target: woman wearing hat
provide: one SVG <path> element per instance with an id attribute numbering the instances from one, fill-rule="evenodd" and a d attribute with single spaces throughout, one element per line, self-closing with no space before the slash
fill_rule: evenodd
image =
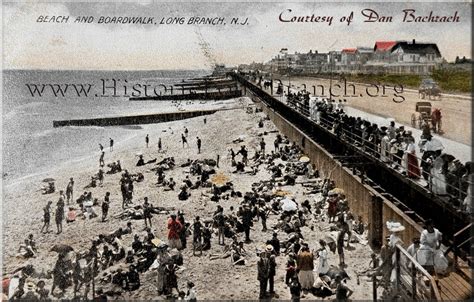
<path id="1" fill-rule="evenodd" d="M 169 247 L 171 248 L 175 248 L 180 249 L 181 247 L 181 241 L 179 235 L 183 227 L 180 222 L 176 219 L 176 215 L 172 214 L 169 219 L 168 222 L 168 239 Z"/>
<path id="2" fill-rule="evenodd" d="M 52 201 L 48 201 L 47 205 L 43 208 L 43 217 L 44 223 L 41 230 L 41 233 L 43 233 L 43 231 L 46 227 L 45 233 L 47 233 L 49 232 L 50 218 L 51 218 L 50 207 L 52 203 Z"/>
<path id="3" fill-rule="evenodd" d="M 407 140 L 407 146 L 405 152 L 405 168 L 407 172 L 407 176 L 410 178 L 415 179 L 419 179 L 421 176 L 421 174 L 418 161 L 416 154 L 416 148 L 415 141 L 413 137 L 409 137 L 405 140 Z"/>
<path id="4" fill-rule="evenodd" d="M 329 221 L 327 222 L 335 221 L 337 212 L 338 198 L 336 197 L 338 197 L 336 192 L 329 191 L 327 200 L 329 205 L 328 206 L 327 215 L 328 213 Z"/>
<path id="5" fill-rule="evenodd" d="M 328 254 L 326 248 L 326 243 L 324 240 L 320 240 L 319 242 L 321 246 L 319 250 L 318 249 L 318 253 L 317 257 L 319 258 L 318 270 L 318 274 L 319 276 L 324 275 L 328 272 L 329 268 L 328 260 L 327 258 Z"/>
<path id="6" fill-rule="evenodd" d="M 432 220 L 428 219 L 425 223 L 425 230 L 421 233 L 420 242 L 420 247 L 416 254 L 418 262 L 425 268 L 428 272 L 433 273 L 436 268 L 435 257 L 440 251 L 441 242 L 442 238 L 442 234 L 439 230 L 435 228 Z"/>
<path id="7" fill-rule="evenodd" d="M 309 248 L 306 244 L 301 250 L 297 257 L 297 267 L 299 270 L 299 279 L 302 289 L 311 290 L 313 286 L 314 282 L 314 278 L 313 273 L 314 265 L 313 261 L 314 257 L 313 253 L 310 252 Z"/>

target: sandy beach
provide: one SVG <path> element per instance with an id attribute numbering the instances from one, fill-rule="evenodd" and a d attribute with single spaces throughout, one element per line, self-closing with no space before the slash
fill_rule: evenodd
<path id="1" fill-rule="evenodd" d="M 270 178 L 269 172 L 261 168 L 257 175 L 233 174 L 228 153 L 229 148 L 237 149 L 244 143 L 252 156 L 257 147 L 262 136 L 270 149 L 277 133 L 260 136 L 264 131 L 272 131 L 276 129 L 270 121 L 265 121 L 263 129 L 256 126 L 262 114 L 249 114 L 242 109 L 220 111 L 207 117 L 207 124 L 203 122 L 203 117 L 159 124 L 145 125 L 124 140 L 115 136 L 116 143 L 112 153 L 106 145 L 105 164 L 120 160 L 123 168 L 132 173 L 142 172 L 146 180 L 135 185 L 134 204 L 142 204 L 146 195 L 154 206 L 172 207 L 184 211 L 186 220 L 191 222 L 196 215 L 207 218 L 215 211 L 217 204 L 203 195 L 208 189 L 191 190 L 192 196 L 187 201 L 179 201 L 177 197 L 178 191 L 165 191 L 155 186 L 156 178 L 151 165 L 136 167 L 137 153 L 143 153 L 145 161 L 156 157 L 158 161 L 172 155 L 176 161 L 176 167 L 165 174 L 175 179 L 179 187 L 189 168 L 179 166 L 188 159 L 214 159 L 220 154 L 220 166 L 217 171 L 227 176 L 234 184 L 236 190 L 243 192 L 249 191 L 252 183 Z M 103 185 L 85 190 L 92 192 L 93 197 L 102 201 L 106 192 L 111 192 L 111 202 L 108 221 L 102 223 L 99 218 L 84 220 L 80 218 L 71 224 L 64 223 L 62 234 L 41 234 L 42 218 L 42 209 L 50 199 L 55 204 L 58 198 L 58 190 L 65 188 L 70 177 L 75 177 L 75 198 L 84 191 L 83 187 L 90 182 L 90 177 L 98 171 L 99 148 L 89 156 L 74 159 L 53 167 L 48 172 L 13 181 L 4 187 L 3 226 L 4 274 L 28 263 L 32 263 L 38 272 L 51 270 L 56 259 L 56 253 L 49 250 L 56 243 L 70 244 L 76 252 L 89 249 L 92 239 L 100 234 L 105 234 L 126 226 L 127 220 L 111 218 L 121 212 L 120 174 L 106 175 Z M 260 222 L 255 222 L 251 233 L 252 243 L 244 245 L 248 253 L 245 266 L 232 266 L 229 259 L 209 260 L 209 254 L 222 253 L 222 246 L 217 244 L 217 236 L 213 235 L 212 248 L 201 256 L 193 256 L 190 247 L 192 238 L 188 236 L 188 248 L 183 251 L 184 264 L 178 273 L 179 287 L 184 289 L 187 281 L 195 282 L 198 300 L 223 300 L 258 299 L 258 290 L 256 249 L 273 236 L 271 230 L 262 233 Z M 353 243 L 353 249 L 346 250 L 347 272 L 351 278 L 346 284 L 355 292 L 351 298 L 355 300 L 367 300 L 372 298 L 372 284 L 363 278 L 358 286 L 355 271 L 367 270 L 370 259 L 371 250 L 368 245 Z M 156 273 L 147 271 L 141 275 L 142 286 L 137 291 L 124 293 L 119 299 L 158 299 L 155 285 Z M 330 233 L 323 231 L 330 223 L 310 221 L 314 231 L 307 227 L 302 227 L 302 234 L 312 250 L 319 248 L 318 241 Z M 19 245 L 30 233 L 35 236 L 39 252 L 36 258 L 26 260 L 15 256 Z M 286 258 L 280 255 L 277 259 L 277 273 L 275 279 L 276 293 L 283 299 L 290 299 L 290 293 L 284 282 Z M 152 230 L 156 237 L 166 240 L 166 215 L 154 215 Z M 42 195 L 39 189 L 45 177 L 55 178 L 57 191 L 49 195 Z M 285 188 L 300 202 L 307 198 L 303 187 L 299 184 Z M 237 208 L 241 199 L 231 198 L 218 202 L 227 212 L 230 206 Z M 189 129 L 189 148 L 182 148 L 180 136 L 185 126 Z M 144 221 L 132 219 L 133 231 L 143 237 Z M 329 253 L 329 264 L 337 266 L 338 261 L 337 254 Z M 196 136 L 202 138 L 202 153 L 197 155 Z M 125 246 L 130 247 L 133 236 L 128 234 L 122 239 Z M 277 221 L 277 216 L 271 214 L 267 223 L 270 229 Z M 235 106 L 241 106 L 249 103 L 249 99 L 242 98 L 235 101 Z M 157 144 L 159 136 L 162 140 L 164 153 L 158 153 Z M 150 139 L 150 148 L 145 148 L 145 137 L 149 133 Z M 243 143 L 235 144 L 231 141 L 239 137 L 243 139 Z M 279 230 L 280 241 L 286 239 L 287 235 Z M 304 296 L 304 300 L 318 298 L 309 294 Z M 70 287 L 66 293 L 66 297 L 73 297 Z M 46 287 L 50 288 L 52 281 L 46 279 Z M 53 217 L 50 229 L 55 230 Z M 95 210 L 100 213 L 99 205 Z"/>

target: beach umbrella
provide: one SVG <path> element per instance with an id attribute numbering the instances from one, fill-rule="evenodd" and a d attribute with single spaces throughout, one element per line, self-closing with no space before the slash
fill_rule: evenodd
<path id="1" fill-rule="evenodd" d="M 335 240 L 330 236 L 329 235 L 324 237 L 324 240 L 329 248 L 331 252 L 335 253 L 337 248 Z"/>
<path id="2" fill-rule="evenodd" d="M 297 205 L 293 200 L 286 198 L 280 201 L 280 202 L 282 205 L 282 210 L 285 211 L 296 211 L 297 209 Z"/>
<path id="3" fill-rule="evenodd" d="M 323 240 L 328 244 L 331 243 L 335 243 L 335 242 L 334 238 L 328 235 L 326 236 L 325 236 Z"/>
<path id="4" fill-rule="evenodd" d="M 405 227 L 398 222 L 395 222 L 387 221 L 386 224 L 389 231 L 393 233 L 398 232 L 400 232 L 405 230 Z"/>
<path id="5" fill-rule="evenodd" d="M 303 163 L 307 163 L 310 162 L 310 158 L 306 156 L 303 156 L 298 160 Z"/>
<path id="6" fill-rule="evenodd" d="M 344 190 L 340 188 L 335 188 L 331 190 L 330 189 L 329 193 L 336 194 L 344 194 Z"/>
<path id="7" fill-rule="evenodd" d="M 107 268 L 101 272 L 104 275 L 108 273 L 114 273 L 118 271 L 119 269 L 123 271 L 127 271 L 129 268 L 130 264 L 124 263 L 120 263 L 113 265 Z"/>
<path id="8" fill-rule="evenodd" d="M 326 274 L 326 275 L 332 279 L 335 279 L 337 275 L 338 276 L 341 276 L 342 279 L 350 279 L 350 278 L 346 272 L 345 271 L 345 270 L 339 268 L 332 265 Z"/>
<path id="9" fill-rule="evenodd" d="M 168 247 L 167 243 L 162 240 L 158 238 L 156 238 L 151 241 L 153 245 L 156 245 L 154 246 L 160 249 L 163 249 Z"/>
<path id="10" fill-rule="evenodd" d="M 52 251 L 56 252 L 60 254 L 65 254 L 75 250 L 71 246 L 64 244 L 57 244 L 53 246 L 50 251 Z"/>
<path id="11" fill-rule="evenodd" d="M 41 181 L 46 182 L 52 182 L 56 180 L 53 178 L 46 178 Z"/>
<path id="12" fill-rule="evenodd" d="M 143 153 L 141 152 L 137 152 L 135 155 L 139 157 L 139 156 L 143 156 Z"/>

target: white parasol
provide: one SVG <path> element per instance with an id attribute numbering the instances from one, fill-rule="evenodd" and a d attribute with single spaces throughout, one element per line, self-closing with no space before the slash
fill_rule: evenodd
<path id="1" fill-rule="evenodd" d="M 387 221 L 386 224 L 389 231 L 393 233 L 398 232 L 404 231 L 405 229 L 405 227 L 398 222 Z"/>
<path id="2" fill-rule="evenodd" d="M 297 205 L 293 200 L 286 198 L 284 200 L 283 198 L 280 202 L 282 205 L 282 210 L 285 211 L 296 211 L 297 209 Z"/>
<path id="3" fill-rule="evenodd" d="M 303 163 L 307 163 L 310 162 L 310 158 L 306 156 L 303 156 L 298 160 Z"/>

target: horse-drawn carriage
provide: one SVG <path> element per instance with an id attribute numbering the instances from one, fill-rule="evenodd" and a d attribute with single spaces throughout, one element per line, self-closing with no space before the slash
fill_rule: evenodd
<path id="1" fill-rule="evenodd" d="M 441 90 L 438 85 L 435 81 L 429 78 L 427 79 L 423 79 L 423 80 L 419 88 L 419 96 L 424 100 L 427 96 L 429 100 L 430 99 L 432 98 L 436 100 L 441 98 Z"/>
<path id="2" fill-rule="evenodd" d="M 423 122 L 425 122 L 429 124 L 431 121 L 432 106 L 430 102 L 417 102 L 416 104 L 415 111 L 411 116 L 411 121 L 412 127 L 421 129 L 423 124 Z"/>
<path id="3" fill-rule="evenodd" d="M 432 106 L 430 102 L 416 102 L 415 112 L 411 116 L 411 121 L 412 127 L 422 129 L 423 125 L 428 125 L 434 132 L 441 133 L 441 118 L 442 118 L 440 109 L 436 108 L 432 110 Z"/>

